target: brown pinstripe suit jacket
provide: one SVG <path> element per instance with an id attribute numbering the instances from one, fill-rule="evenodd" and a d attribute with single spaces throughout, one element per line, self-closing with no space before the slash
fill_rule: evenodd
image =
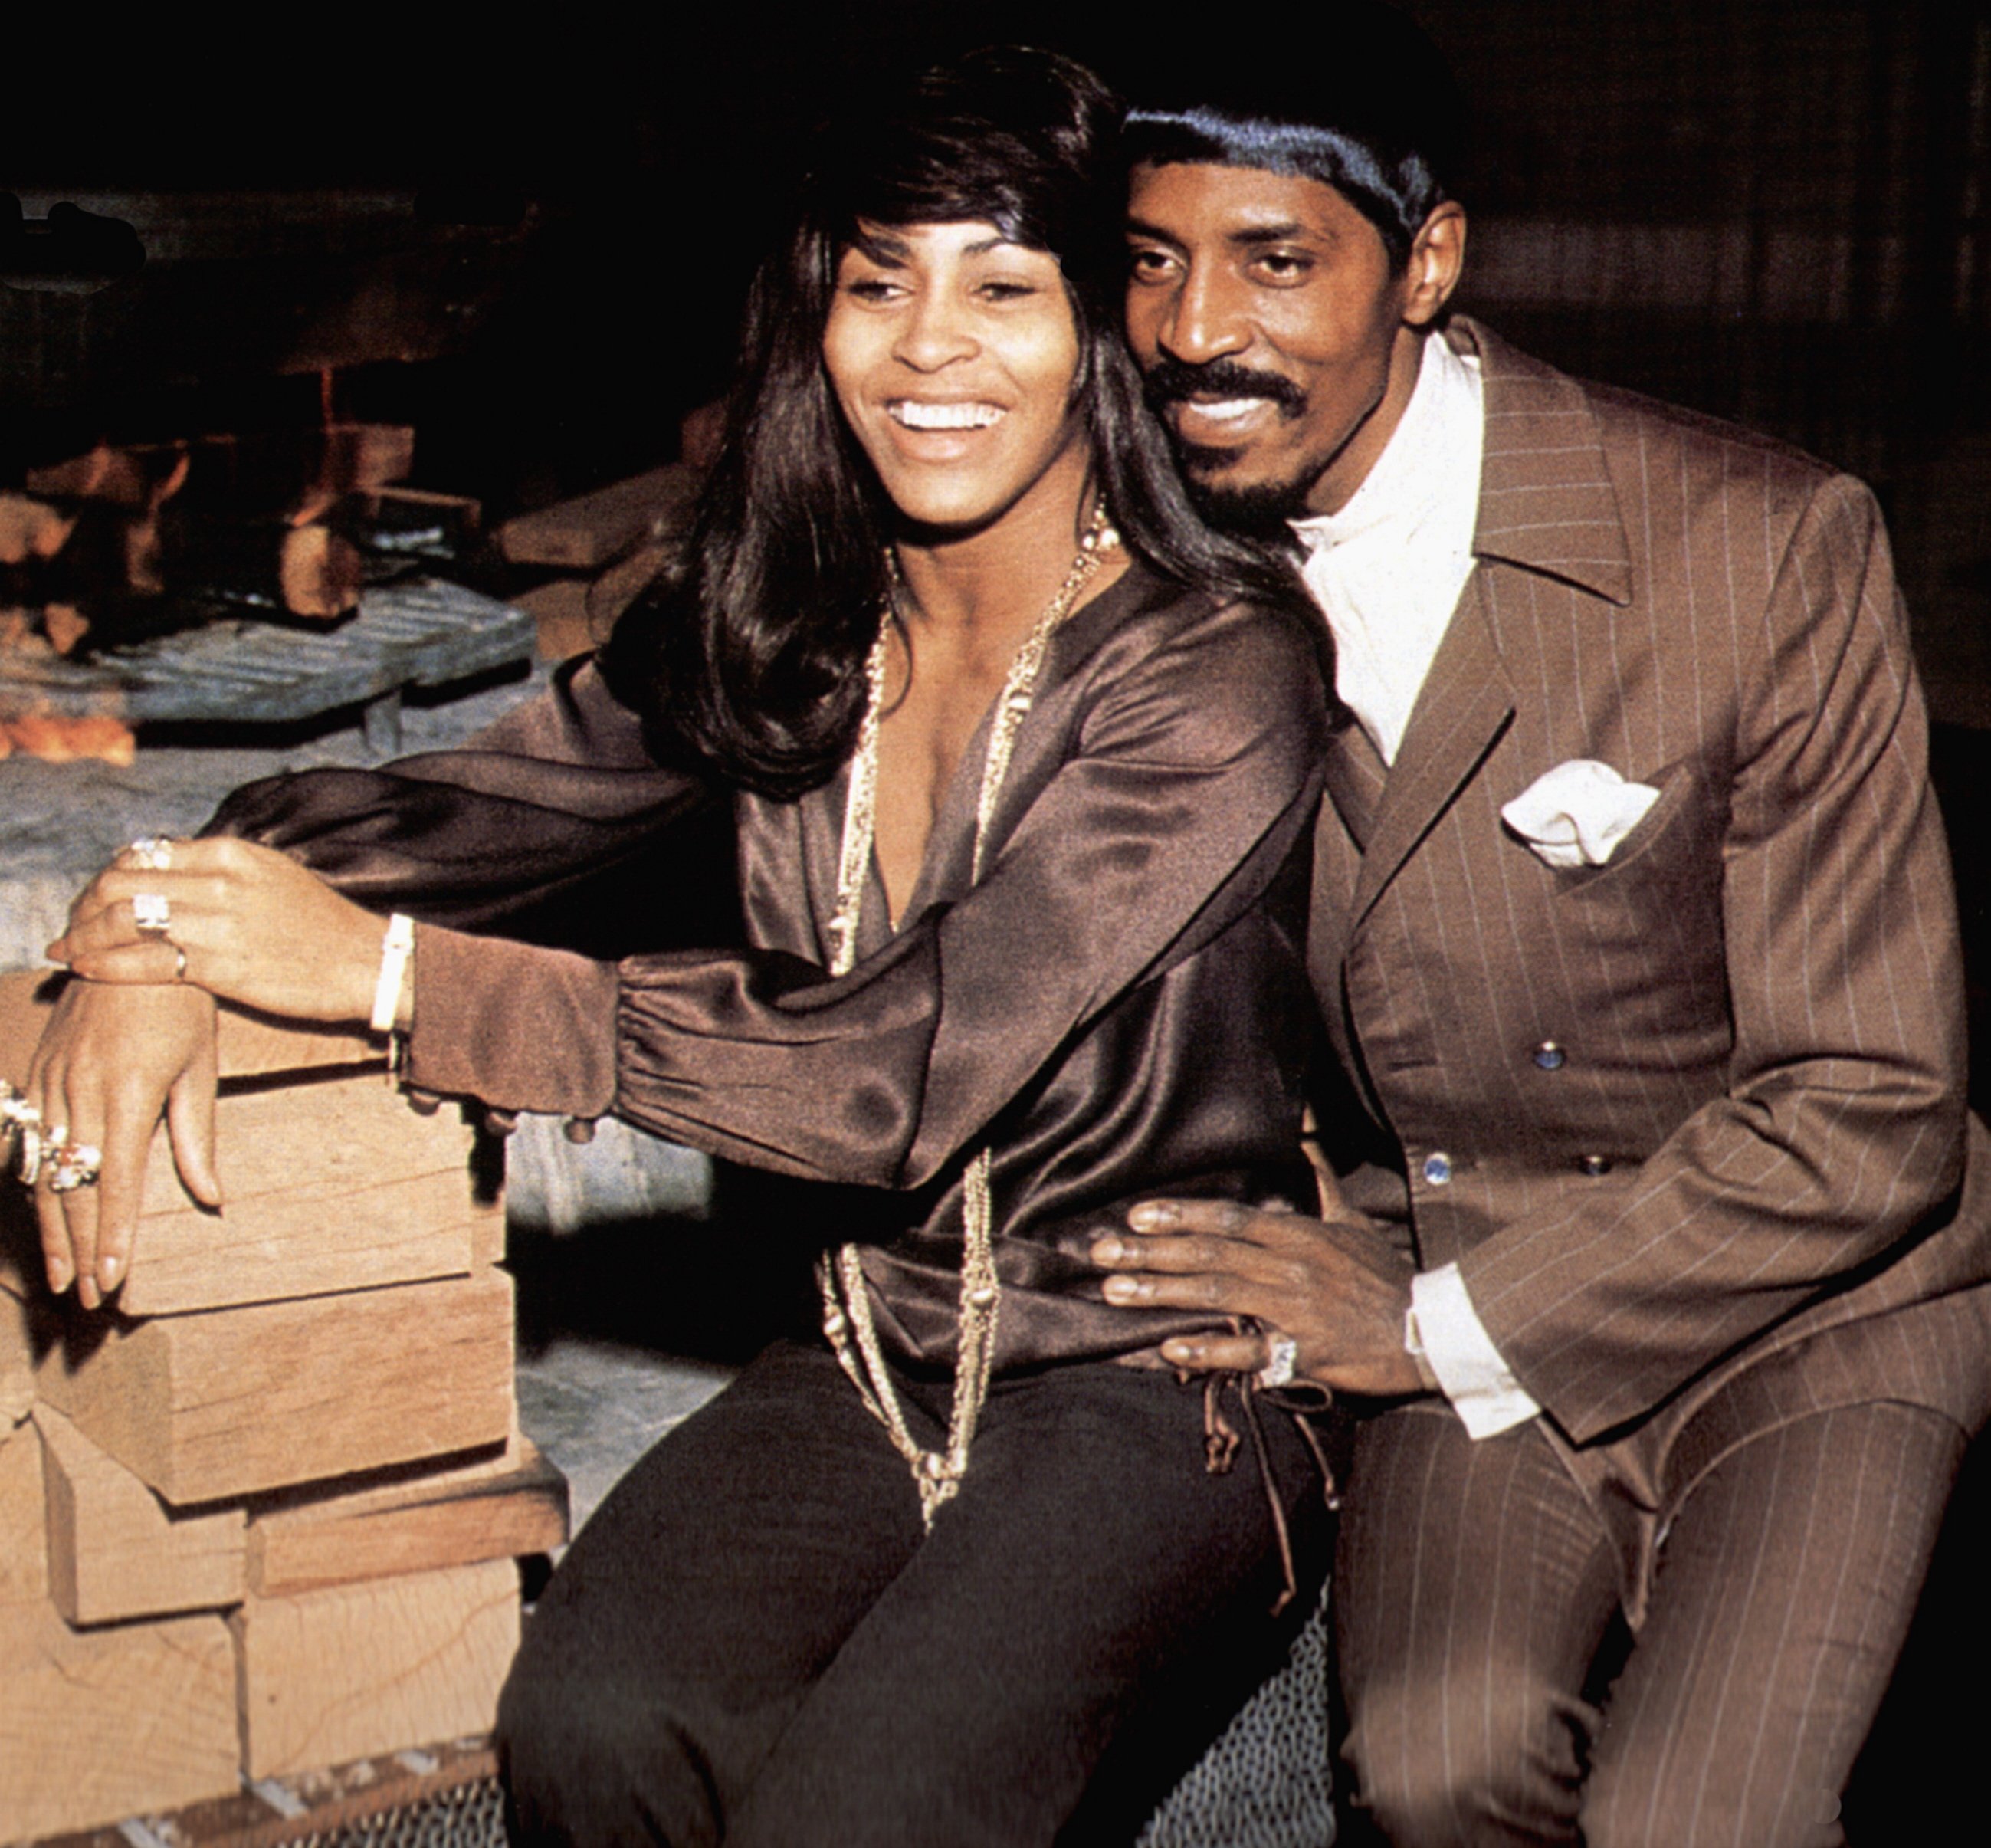
<path id="1" fill-rule="evenodd" d="M 1316 842 L 1310 972 L 1351 1097 L 1340 1100 L 1350 1203 L 1397 1222 L 1425 1267 L 1456 1260 L 1486 1328 L 1624 1539 L 1635 1615 L 1651 1542 L 1669 1503 L 1735 1441 L 1803 1411 L 1872 1398 L 1910 1400 L 1976 1428 L 1991 1407 L 1991 1143 L 1965 1114 L 1959 949 L 1947 852 L 1925 771 L 1925 721 L 1880 518 L 1864 488 L 1768 439 L 1557 374 L 1461 318 L 1448 337 L 1482 357 L 1488 420 L 1474 570 L 1389 771 L 1352 720 L 1336 730 Z M 1555 764 L 1595 757 L 1662 793 L 1607 866 L 1567 872 L 1546 866 L 1502 822 L 1500 808 Z M 1533 1056 L 1548 1040 L 1564 1050 L 1553 1070 Z"/>

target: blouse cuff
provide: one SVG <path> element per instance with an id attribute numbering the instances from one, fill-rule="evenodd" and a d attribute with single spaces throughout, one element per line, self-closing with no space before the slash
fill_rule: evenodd
<path id="1" fill-rule="evenodd" d="M 417 928 L 414 954 L 414 1026 L 408 1036 L 405 1077 L 417 1089 L 475 1098 L 495 1108 L 591 1118 L 608 1114 L 616 1094 L 617 967 L 568 952 L 422 924 Z"/>

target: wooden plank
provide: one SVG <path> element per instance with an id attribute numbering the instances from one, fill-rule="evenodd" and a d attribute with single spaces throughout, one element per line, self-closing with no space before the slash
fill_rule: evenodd
<path id="1" fill-rule="evenodd" d="M 507 1560 L 276 1598 L 250 1597 L 229 1619 L 237 1648 L 244 1770 L 252 1777 L 277 1775 L 488 1731 L 519 1635 L 517 1569 Z"/>
<path id="2" fill-rule="evenodd" d="M 25 1302 L 15 1293 L 0 1290 L 0 1441 L 28 1415 L 34 1398 L 34 1359 L 29 1312 Z M 9 1186 L 4 1189 L 10 1196 L 18 1191 Z M 14 1217 L 19 1217 L 17 1203 Z"/>
<path id="3" fill-rule="evenodd" d="M 239 1601 L 246 1591 L 247 1516 L 239 1506 L 197 1513 L 178 1513 L 165 1505 L 140 1479 L 93 1444 L 52 1407 L 43 1404 L 34 1414 L 41 1436 L 46 1486 L 48 1595 L 72 1625 L 86 1625 L 226 1606 Z"/>
<path id="4" fill-rule="evenodd" d="M 597 642 L 588 616 L 588 580 L 578 578 L 558 578 L 519 593 L 510 599 L 514 606 L 533 618 L 536 626 L 536 652 L 542 659 L 558 662 L 592 650 Z"/>
<path id="5" fill-rule="evenodd" d="M 219 1214 L 198 1205 L 181 1185 L 163 1124 L 156 1130 L 148 1157 L 138 1230 L 119 1307 L 132 1316 L 174 1314 L 467 1274 L 494 1238 L 488 1224 L 502 1210 L 474 1200 L 468 1163 L 474 1133 L 454 1109 L 420 1115 L 375 1074 L 359 1074 L 222 1096 L 216 1104 L 216 1156 L 226 1203 Z M 19 1295 L 39 1288 L 42 1259 L 31 1214 L 14 1210 L 0 1231 L 0 1280 Z"/>
<path id="6" fill-rule="evenodd" d="M 175 1506 L 229 1498 L 503 1442 L 512 1427 L 512 1307 L 510 1278 L 492 1269 L 466 1278 L 138 1321 L 70 1309 L 62 1316 L 63 1338 L 39 1360 L 39 1395 Z"/>
<path id="7" fill-rule="evenodd" d="M 216 1159 L 226 1204 L 219 1215 L 198 1206 L 181 1186 L 163 1126 L 156 1132 L 148 1166 L 141 1219 L 121 1306 L 131 1315 L 176 1313 L 467 1273 L 473 1264 L 474 1224 L 497 1210 L 474 1203 L 468 1167 L 473 1132 L 453 1108 L 420 1116 L 376 1075 L 366 1073 L 221 1098 L 216 1106 Z"/>
<path id="8" fill-rule="evenodd" d="M 83 1632 L 71 1630 L 48 1605 L 0 1612 L 0 1833 L 10 1840 L 90 1828 L 220 1795 L 237 1786 L 239 1774 L 234 1655 L 226 1623 L 213 1615 Z"/>
<path id="9" fill-rule="evenodd" d="M 518 1436 L 497 1458 L 437 1472 L 427 1472 L 360 1492 L 309 1496 L 254 1515 L 248 1533 L 248 1587 L 259 1595 L 287 1594 L 360 1581 L 551 1551 L 568 1538 L 568 1491 L 565 1477 L 528 1439 Z"/>
<path id="10" fill-rule="evenodd" d="M 106 502 L 134 509 L 155 507 L 176 497 L 242 512 L 308 511 L 349 492 L 383 487 L 401 481 L 412 468 L 415 433 L 412 427 L 359 423 L 336 424 L 243 434 L 218 433 L 165 443 L 110 445 L 27 471 L 29 493 Z"/>
<path id="11" fill-rule="evenodd" d="M 0 1611 L 19 1605 L 45 1604 L 49 1590 L 44 1533 L 46 1499 L 42 1447 L 31 1424 L 22 1424 L 0 1434 Z M 5 1820 L 5 1805 L 0 1805 L 0 1820 Z"/>
<path id="12" fill-rule="evenodd" d="M 639 539 L 678 531 L 688 524 L 703 481 L 702 471 L 683 464 L 672 464 L 543 509 L 516 516 L 499 529 L 495 537 L 502 555 L 513 563 L 536 564 L 587 573 L 598 571 Z"/>
<path id="13" fill-rule="evenodd" d="M 217 1043 L 220 1073 L 224 1081 L 340 1067 L 385 1068 L 385 1047 L 362 1030 L 313 1026 L 302 1027 L 223 1004 L 218 1019 Z M 58 972 L 44 969 L 0 973 L 0 1077 L 18 1086 L 23 1082 L 62 978 Z"/>

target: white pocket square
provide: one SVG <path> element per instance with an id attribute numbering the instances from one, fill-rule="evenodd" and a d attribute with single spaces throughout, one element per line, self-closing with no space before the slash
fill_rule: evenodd
<path id="1" fill-rule="evenodd" d="M 1604 865 L 1660 793 L 1651 785 L 1627 782 L 1618 771 L 1599 761 L 1568 760 L 1547 773 L 1502 808 L 1503 818 L 1537 856 L 1551 867 L 1566 870 Z"/>

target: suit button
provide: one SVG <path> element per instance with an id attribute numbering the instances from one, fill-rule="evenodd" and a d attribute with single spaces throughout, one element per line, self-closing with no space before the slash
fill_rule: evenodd
<path id="1" fill-rule="evenodd" d="M 1553 1040 L 1545 1040 L 1534 1048 L 1531 1055 L 1534 1064 L 1543 1071 L 1553 1071 L 1560 1069 L 1566 1062 L 1566 1052 L 1560 1043 Z"/>
<path id="2" fill-rule="evenodd" d="M 1453 1166 L 1451 1158 L 1442 1152 L 1433 1153 L 1427 1157 L 1422 1165 L 1422 1176 L 1426 1183 L 1434 1186 L 1447 1185 L 1452 1177 Z"/>
<path id="3" fill-rule="evenodd" d="M 1608 1172 L 1612 1165 L 1608 1157 L 1591 1153 L 1581 1158 L 1578 1165 L 1582 1172 L 1587 1176 L 1600 1176 Z"/>

